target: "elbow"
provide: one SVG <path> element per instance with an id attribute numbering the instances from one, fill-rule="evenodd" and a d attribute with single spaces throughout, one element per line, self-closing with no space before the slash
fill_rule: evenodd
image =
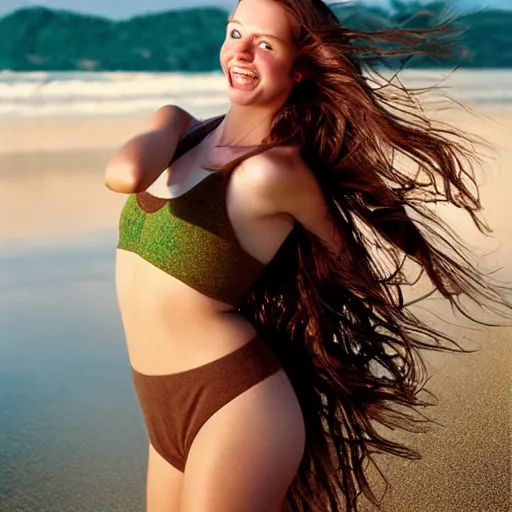
<path id="1" fill-rule="evenodd" d="M 125 194 L 130 194 L 142 191 L 140 178 L 141 174 L 138 170 L 132 163 L 113 160 L 109 163 L 105 172 L 105 176 L 104 181 L 107 188 L 112 191 Z"/>

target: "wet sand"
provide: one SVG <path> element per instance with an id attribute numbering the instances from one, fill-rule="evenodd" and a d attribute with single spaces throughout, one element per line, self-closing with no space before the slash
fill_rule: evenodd
<path id="1" fill-rule="evenodd" d="M 512 329 L 490 330 L 482 329 L 480 333 L 471 332 L 471 339 L 483 348 L 477 355 L 439 355 L 428 357 L 433 377 L 429 388 L 439 397 L 439 405 L 428 413 L 444 425 L 428 434 L 411 437 L 411 442 L 425 457 L 419 462 L 395 460 L 385 464 L 391 488 L 381 508 L 386 512 L 504 512 L 510 510 L 511 467 L 510 408 L 512 356 Z M 21 246 L 72 242 L 76 236 L 95 236 L 100 233 L 115 231 L 118 213 L 125 198 L 106 189 L 102 180 L 103 168 L 115 148 L 144 125 L 142 119 L 117 119 L 103 120 L 4 123 L 0 125 L 0 249 L 8 250 Z M 495 232 L 495 238 L 486 240 L 479 236 L 457 212 L 450 212 L 451 222 L 471 243 L 488 251 L 499 249 L 493 256 L 492 262 L 504 267 L 501 276 L 512 280 L 512 229 L 509 222 L 512 187 L 512 107 L 482 111 L 489 119 L 478 119 L 463 113 L 444 113 L 443 117 L 486 138 L 496 148 L 486 174 L 480 177 L 485 217 Z M 460 329 L 461 337 L 467 333 Z"/>

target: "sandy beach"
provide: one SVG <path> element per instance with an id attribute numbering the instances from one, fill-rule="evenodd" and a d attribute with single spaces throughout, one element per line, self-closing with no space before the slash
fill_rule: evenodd
<path id="1" fill-rule="evenodd" d="M 512 354 L 512 329 L 491 330 L 470 335 L 483 349 L 476 355 L 435 356 L 429 359 L 433 376 L 431 388 L 439 398 L 439 406 L 429 414 L 444 425 L 431 433 L 412 438 L 412 443 L 425 455 L 421 462 L 391 461 L 387 475 L 392 486 L 383 504 L 384 512 L 505 512 L 510 510 L 511 459 L 510 413 Z M 65 243 L 79 236 L 115 230 L 119 211 L 126 197 L 106 190 L 102 181 L 105 164 L 114 149 L 144 126 L 144 117 L 132 117 L 48 120 L 40 119 L 0 123 L 0 251 L 35 244 Z M 512 186 L 512 106 L 496 108 L 477 108 L 478 118 L 462 111 L 444 112 L 443 118 L 488 140 L 495 150 L 487 153 L 488 170 L 479 176 L 486 219 L 494 230 L 496 237 L 486 240 L 477 235 L 466 221 L 457 224 L 460 215 L 453 213 L 453 223 L 473 245 L 488 251 L 499 249 L 493 256 L 492 262 L 505 267 L 499 276 L 512 279 L 512 229 L 509 224 Z"/>

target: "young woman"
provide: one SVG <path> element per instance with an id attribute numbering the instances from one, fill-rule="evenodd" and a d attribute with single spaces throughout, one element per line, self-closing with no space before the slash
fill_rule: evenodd
<path id="1" fill-rule="evenodd" d="M 424 378 L 418 348 L 449 348 L 449 338 L 422 323 L 404 306 L 401 290 L 406 281 L 402 260 L 407 257 L 422 268 L 440 293 L 457 308 L 461 296 L 504 304 L 499 289 L 488 286 L 425 203 L 444 200 L 466 210 L 483 230 L 475 214 L 480 208 L 472 176 L 472 155 L 465 136 L 435 125 L 414 109 L 414 97 L 374 87 L 361 70 L 360 56 L 376 58 L 399 53 L 437 53 L 429 34 L 400 31 L 365 34 L 343 29 L 330 9 L 319 0 L 241 0 L 229 22 L 220 60 L 227 79 L 231 107 L 225 116 L 201 122 L 177 106 L 164 106 L 153 115 L 146 131 L 127 142 L 107 166 L 106 185 L 114 191 L 130 194 L 121 216 L 117 263 L 117 290 L 135 384 L 150 437 L 146 508 L 150 512 L 251 512 L 355 510 L 360 492 L 373 499 L 364 469 L 373 452 L 413 457 L 415 453 L 386 437 L 386 426 L 412 428 Z M 420 168 L 420 175 L 397 168 L 394 153 L 405 155 Z M 416 225 L 406 215 L 405 205 L 416 211 Z M 393 43 L 381 51 L 376 42 Z"/>

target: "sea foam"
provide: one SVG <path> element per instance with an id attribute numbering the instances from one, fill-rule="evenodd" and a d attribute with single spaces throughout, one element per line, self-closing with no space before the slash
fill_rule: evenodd
<path id="1" fill-rule="evenodd" d="M 1 119 L 12 118 L 67 116 L 91 116 L 145 114 L 167 104 L 177 104 L 201 116 L 213 115 L 225 111 L 228 106 L 225 78 L 219 73 L 190 74 L 170 73 L 126 73 L 48 72 L 20 73 L 5 71 L 0 73 L 0 115 Z M 401 82 L 413 87 L 440 85 L 435 94 L 449 96 L 459 101 L 472 104 L 512 104 L 512 70 L 459 70 L 455 72 L 434 70 L 407 70 L 400 73 Z"/>

